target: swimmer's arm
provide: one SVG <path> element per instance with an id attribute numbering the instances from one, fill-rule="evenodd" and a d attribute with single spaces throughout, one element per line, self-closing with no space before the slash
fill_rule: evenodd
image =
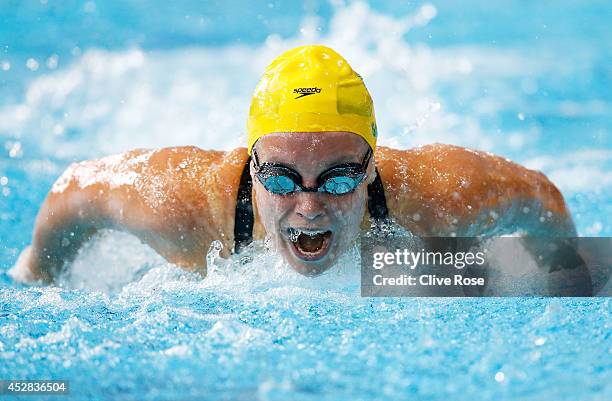
<path id="1" fill-rule="evenodd" d="M 36 219 L 32 239 L 32 244 L 23 250 L 14 267 L 9 273 L 15 280 L 22 282 L 32 282 L 36 281 L 51 282 L 59 273 L 65 262 L 73 259 L 82 245 L 86 242 L 100 229 L 109 226 L 109 222 L 100 211 L 99 202 L 100 195 L 93 193 L 95 187 L 91 186 L 89 191 L 80 191 L 50 192 L 42 205 Z"/>
<path id="2" fill-rule="evenodd" d="M 220 240 L 223 246 L 222 256 L 227 256 L 233 244 L 233 211 L 240 172 L 246 156 L 244 149 L 228 152 L 210 152 L 191 147 L 161 149 L 155 152 L 139 151 L 72 165 L 55 184 L 40 210 L 34 229 L 32 246 L 21 255 L 13 272 L 14 277 L 23 281 L 41 280 L 49 282 L 59 273 L 64 265 L 75 257 L 81 246 L 100 230 L 108 228 L 130 232 L 171 262 L 187 269 L 205 273 L 206 254 L 213 240 Z"/>
<path id="3" fill-rule="evenodd" d="M 377 153 L 377 163 L 385 188 L 390 212 L 399 224 L 422 236 L 491 236 L 518 233 L 533 235 L 575 236 L 576 231 L 570 213 L 560 192 L 542 173 L 528 169 L 504 158 L 455 146 L 436 144 L 404 151 L 382 148 Z"/>
<path id="4" fill-rule="evenodd" d="M 575 237 L 577 232 L 561 192 L 542 173 L 530 170 L 506 159 L 483 152 L 477 152 L 449 145 L 432 145 L 409 151 L 384 150 L 380 171 L 384 182 L 390 182 L 386 188 L 391 214 L 402 226 L 422 236 L 445 237 L 489 237 L 516 234 L 532 237 L 524 242 L 525 248 L 539 264 L 543 261 L 540 268 L 550 272 L 548 286 L 553 295 L 590 295 L 590 274 L 581 256 L 569 242 L 553 237 Z M 559 246 L 551 248 L 552 240 Z"/>

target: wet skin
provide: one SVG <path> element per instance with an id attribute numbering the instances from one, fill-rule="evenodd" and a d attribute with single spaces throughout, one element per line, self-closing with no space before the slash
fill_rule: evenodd
<path id="1" fill-rule="evenodd" d="M 371 183 L 375 176 L 374 164 L 370 161 L 365 179 L 354 192 L 339 196 L 324 193 L 298 192 L 283 196 L 269 193 L 254 175 L 255 169 L 252 162 L 251 169 L 259 220 L 264 227 L 266 233 L 270 233 L 276 247 L 286 261 L 297 271 L 306 275 L 317 275 L 328 269 L 359 235 L 360 225 L 365 213 L 367 197 L 367 184 Z M 281 163 L 299 172 L 303 179 L 302 184 L 307 187 L 317 187 L 317 176 L 332 166 L 348 162 L 361 163 L 369 145 L 361 138 L 348 132 L 328 132 L 323 135 L 314 133 L 271 134 L 261 138 L 256 145 L 256 152 L 260 163 L 268 162 Z M 290 232 L 292 230 L 330 231 L 331 235 L 324 247 L 309 258 L 300 252 L 299 245 L 290 239 Z"/>
<path id="2" fill-rule="evenodd" d="M 482 234 L 506 234 L 517 229 L 526 233 L 565 236 L 575 235 L 575 229 L 561 193 L 544 175 L 497 156 L 449 145 L 436 144 L 402 151 L 378 146 L 368 169 L 368 177 L 354 193 L 338 197 L 316 193 L 299 193 L 284 197 L 270 194 L 254 178 L 255 240 L 269 234 L 288 264 L 302 274 L 315 275 L 327 270 L 368 224 L 366 184 L 374 178 L 374 164 L 381 176 L 391 217 L 404 227 L 419 236 L 472 236 Z M 101 229 L 110 228 L 131 233 L 150 246 L 169 261 L 187 269 L 205 274 L 206 253 L 214 239 L 223 243 L 223 256 L 229 256 L 233 247 L 234 212 L 240 175 L 247 158 L 246 149 L 240 148 L 227 152 L 203 150 L 195 147 L 177 147 L 155 150 L 136 150 L 122 154 L 71 165 L 53 186 L 39 212 L 33 233 L 32 246 L 23 251 L 11 273 L 17 281 L 52 280 L 66 263 L 73 259 L 80 247 Z M 343 162 L 361 162 L 366 148 L 362 138 L 349 133 L 330 133 L 320 134 L 292 133 L 262 137 L 256 146 L 260 161 L 283 162 L 292 166 L 303 176 L 305 186 L 315 186 L 316 177 L 329 166 Z M 313 260 L 305 260 L 297 254 L 286 233 L 289 227 L 327 229 L 332 233 L 326 252 Z"/>

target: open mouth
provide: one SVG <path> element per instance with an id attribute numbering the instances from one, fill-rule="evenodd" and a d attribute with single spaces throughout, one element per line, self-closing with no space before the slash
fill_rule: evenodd
<path id="1" fill-rule="evenodd" d="M 328 250 L 332 233 L 331 231 L 289 228 L 288 230 L 289 238 L 293 245 L 296 254 L 301 260 L 314 261 L 323 258 L 326 254 Z"/>

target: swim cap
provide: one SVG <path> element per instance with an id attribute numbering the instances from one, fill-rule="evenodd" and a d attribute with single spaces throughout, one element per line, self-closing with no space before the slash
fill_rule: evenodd
<path id="1" fill-rule="evenodd" d="M 277 132 L 318 132 L 343 131 L 355 133 L 365 139 L 373 150 L 376 145 L 377 130 L 372 99 L 361 77 L 355 72 L 344 58 L 330 48 L 318 45 L 310 45 L 295 48 L 284 53 L 273 61 L 267 68 L 253 95 L 247 125 L 249 155 L 256 141 L 264 135 Z"/>

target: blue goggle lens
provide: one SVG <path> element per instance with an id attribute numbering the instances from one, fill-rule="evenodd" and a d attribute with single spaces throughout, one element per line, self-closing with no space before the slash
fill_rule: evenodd
<path id="1" fill-rule="evenodd" d="M 269 176 L 263 179 L 262 182 L 265 188 L 270 192 L 275 194 L 284 195 L 288 194 L 297 190 L 297 186 L 293 180 L 290 177 L 281 175 L 276 175 L 272 176 Z"/>
<path id="2" fill-rule="evenodd" d="M 334 195 L 342 195 L 353 192 L 363 179 L 364 175 L 360 175 L 356 177 L 344 176 L 336 176 L 326 179 L 320 187 L 315 191 L 328 193 Z M 284 175 L 270 175 L 263 177 L 259 177 L 266 190 L 274 194 L 281 195 L 286 195 L 298 191 L 304 191 L 304 189 L 296 183 L 292 177 Z"/>
<path id="3" fill-rule="evenodd" d="M 356 178 L 345 176 L 338 176 L 327 179 L 322 186 L 325 192 L 335 195 L 341 195 L 349 193 L 354 191 L 361 180 L 362 179 L 357 180 Z"/>

